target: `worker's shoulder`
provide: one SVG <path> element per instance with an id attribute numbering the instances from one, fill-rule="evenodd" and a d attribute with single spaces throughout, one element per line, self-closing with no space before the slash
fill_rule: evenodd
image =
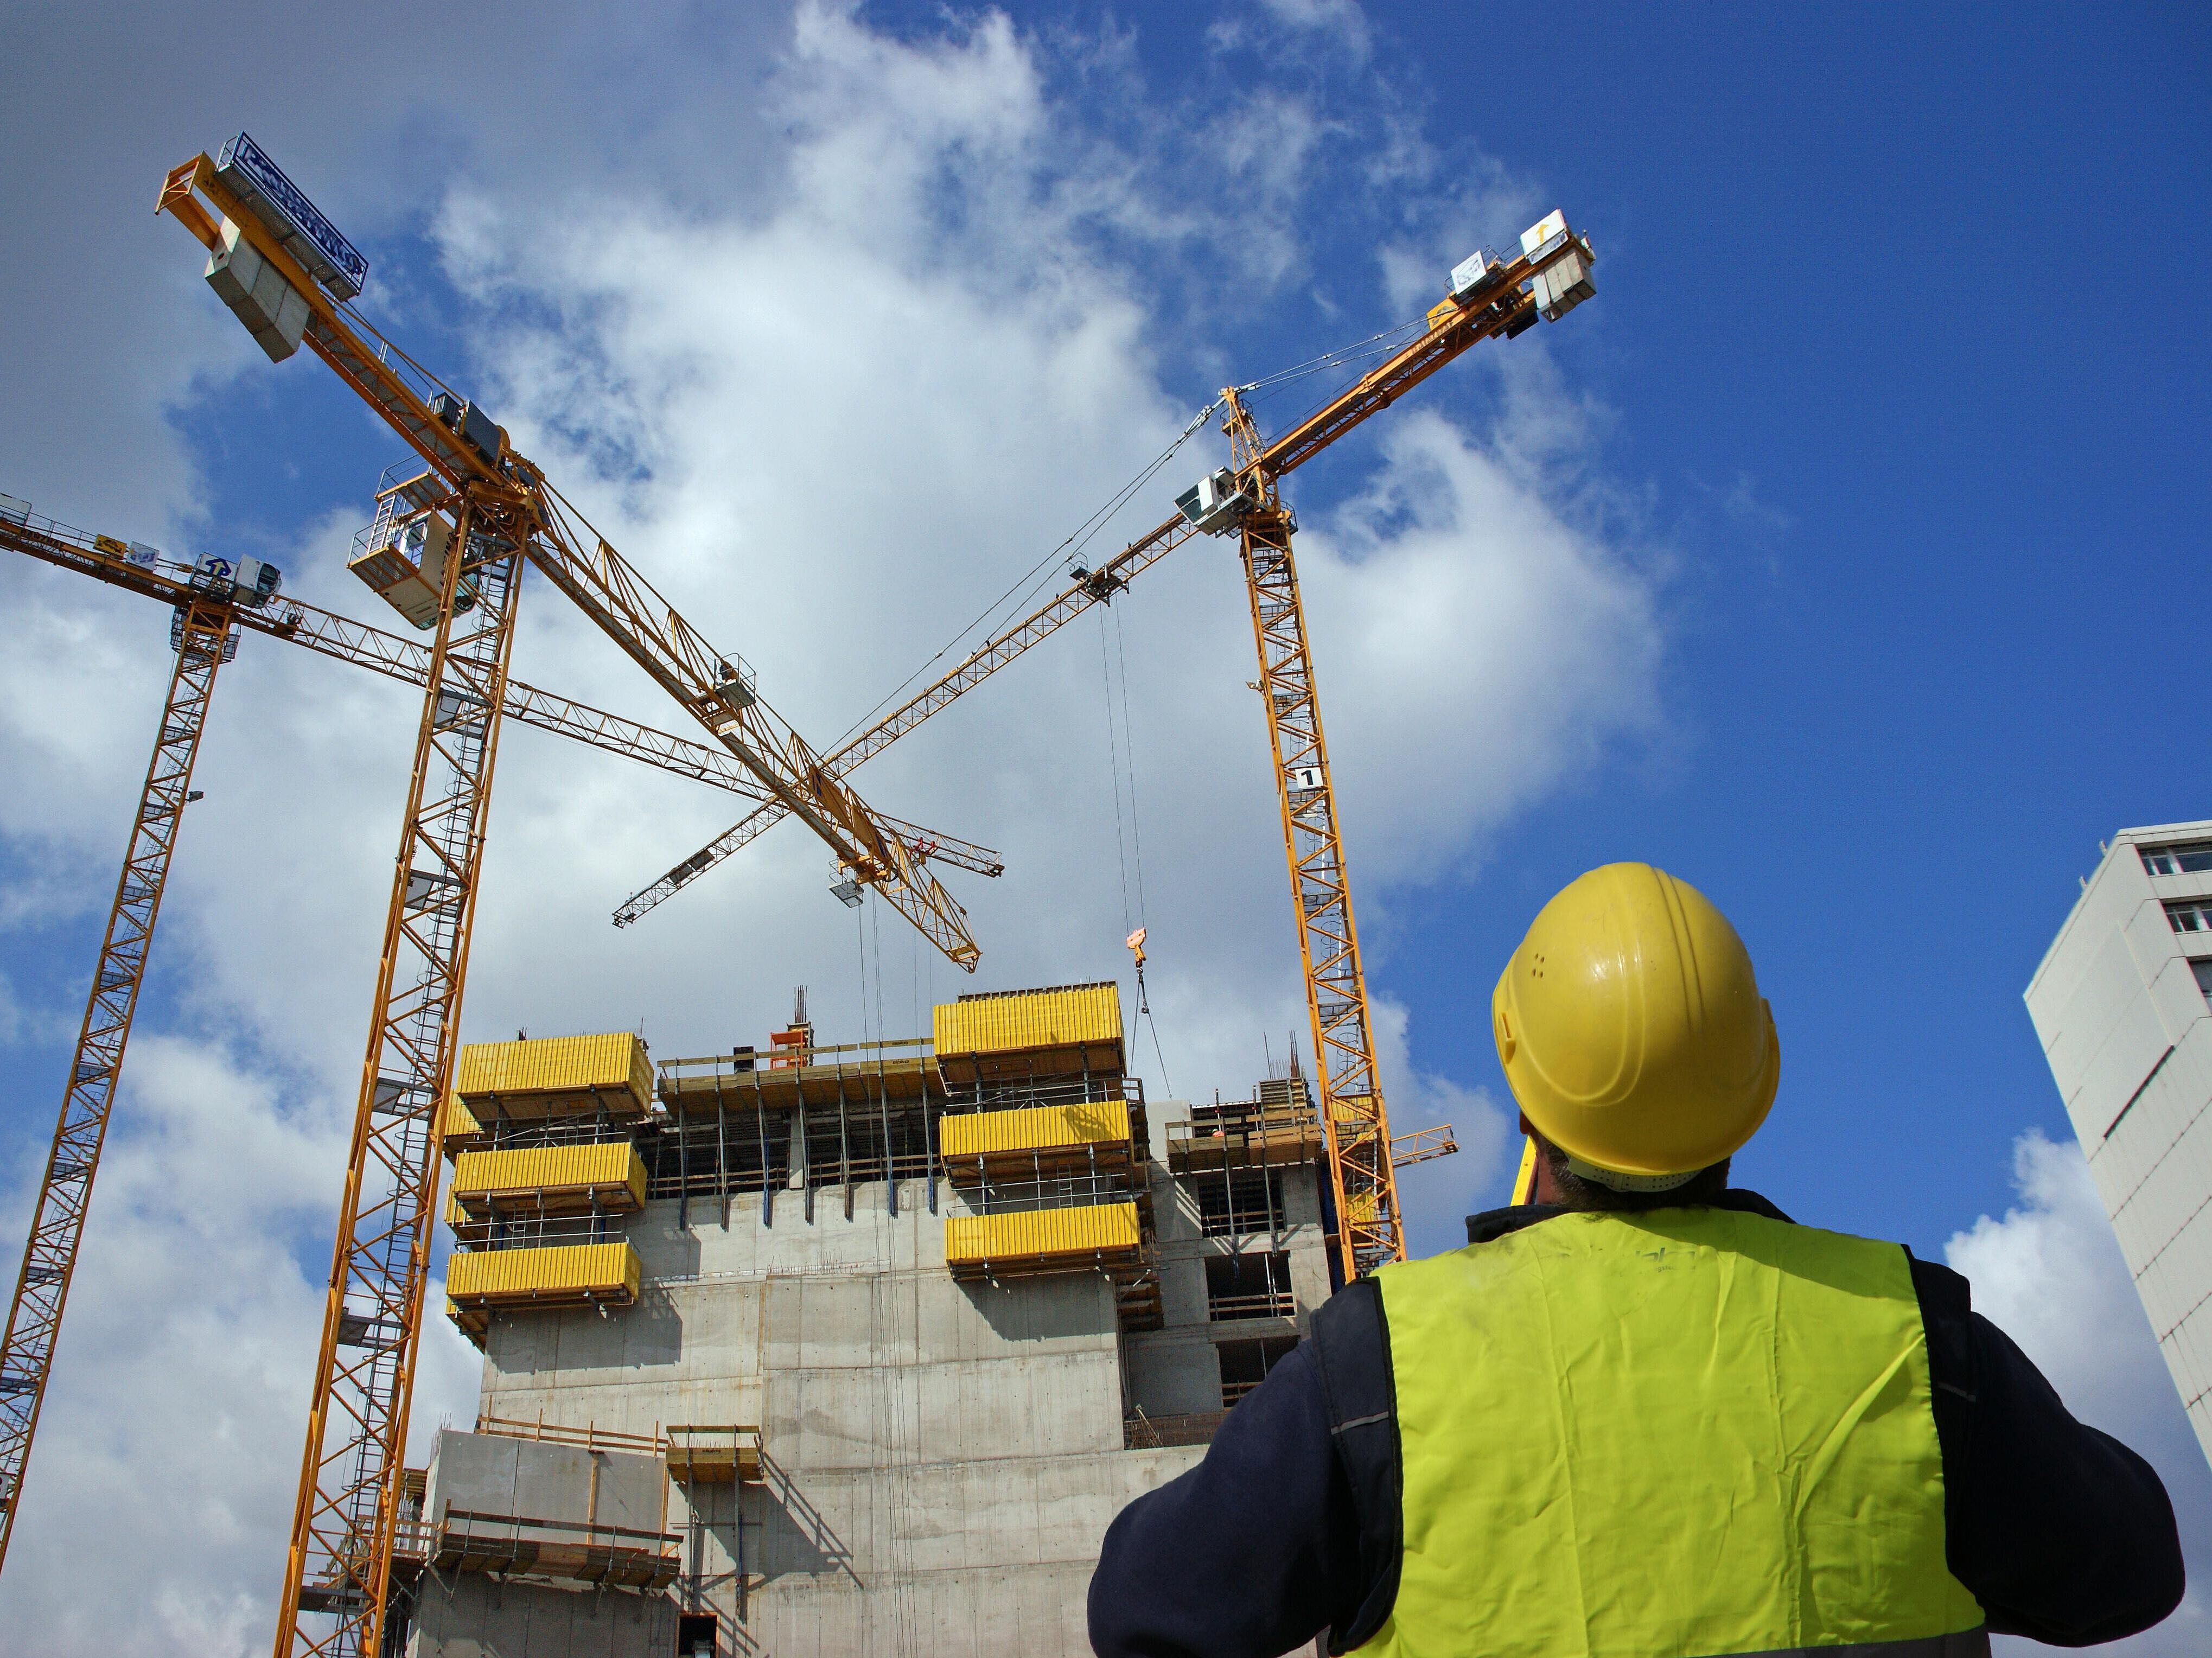
<path id="1" fill-rule="evenodd" d="M 1595 1224 L 1611 1219 L 1632 1218 L 1637 1212 L 1653 1213 L 1668 1212 L 1583 1211 L 1550 1204 L 1521 1204 L 1480 1212 L 1465 1218 L 1468 1246 L 1477 1246 L 1494 1242 L 1547 1221 L 1571 1216 Z M 1796 1223 L 1763 1195 L 1747 1189 L 1729 1188 L 1717 1194 L 1710 1203 L 1695 1206 L 1754 1218 L 1794 1227 Z"/>
<path id="2" fill-rule="evenodd" d="M 1965 1281 L 1948 1269 L 1914 1257 L 1908 1248 L 1893 1241 L 1801 1224 L 1758 1192 L 1729 1187 L 1705 1203 L 1674 1208 L 1630 1211 L 1583 1211 L 1557 1205 L 1525 1204 L 1484 1212 L 1467 1217 L 1468 1245 L 1418 1262 L 1402 1263 L 1389 1270 L 1419 1278 L 1425 1265 L 1480 1257 L 1489 1250 L 1550 1235 L 1560 1222 L 1579 1228 L 1627 1227 L 1646 1231 L 1676 1230 L 1724 1248 L 1748 1247 L 1752 1253 L 1795 1261 L 1856 1252 L 1885 1276 L 1908 1262 L 1915 1287 L 1925 1297 L 1932 1293 L 1947 1305 L 1965 1299 Z"/>

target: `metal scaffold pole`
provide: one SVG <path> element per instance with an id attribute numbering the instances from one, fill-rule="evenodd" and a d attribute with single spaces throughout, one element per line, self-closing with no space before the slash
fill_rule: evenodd
<path id="1" fill-rule="evenodd" d="M 275 1648 L 276 1657 L 336 1653 L 373 1658 L 380 1652 L 429 1249 L 441 1105 L 449 1086 L 513 634 L 521 547 L 535 525 L 526 499 L 474 483 L 438 506 L 455 519 L 442 595 L 387 919 L 342 1206 Z"/>
<path id="2" fill-rule="evenodd" d="M 0 1564 L 3 1565 L 120 1069 L 216 677 L 235 616 L 227 592 L 195 594 L 177 610 L 176 662 L 98 962 L 0 1351 Z"/>

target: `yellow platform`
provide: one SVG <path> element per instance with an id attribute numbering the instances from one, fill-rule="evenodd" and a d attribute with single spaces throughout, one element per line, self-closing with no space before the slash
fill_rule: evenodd
<path id="1" fill-rule="evenodd" d="M 472 1217 L 514 1212 L 572 1213 L 598 1210 L 624 1213 L 643 1206 L 647 1171 L 635 1145 L 626 1141 L 466 1152 L 457 1160 L 451 1183 L 453 1202 Z"/>
<path id="2" fill-rule="evenodd" d="M 645 1115 L 653 1096 L 653 1072 L 643 1041 L 631 1032 L 466 1045 L 460 1051 L 455 1090 L 480 1124 L 501 1118 L 530 1118 L 592 1114 L 603 1108 L 617 1120 Z"/>
<path id="3" fill-rule="evenodd" d="M 1119 1099 L 1004 1110 L 949 1114 L 939 1121 L 939 1151 L 953 1180 L 1024 1169 L 1097 1168 L 1102 1170 L 1127 1169 L 1133 1157 L 1131 1117 L 1127 1102 Z"/>
<path id="4" fill-rule="evenodd" d="M 1123 1068 L 1123 1031 L 1117 984 L 1106 982 L 1024 991 L 970 995 L 933 1008 L 933 1049 L 939 1072 L 948 1084 L 1077 1074 L 1119 1075 Z"/>
<path id="5" fill-rule="evenodd" d="M 480 1308 L 465 1309 L 448 1297 L 446 1306 L 447 1316 L 470 1341 L 480 1350 L 484 1349 L 489 1321 L 487 1312 Z"/>
<path id="6" fill-rule="evenodd" d="M 1326 1141 L 1322 1128 L 1311 1112 L 1295 1108 L 1269 1108 L 1241 1112 L 1208 1113 L 1204 1118 L 1166 1125 L 1168 1167 L 1175 1174 L 1247 1168 L 1301 1166 L 1319 1160 L 1326 1152 Z"/>
<path id="7" fill-rule="evenodd" d="M 441 1152 L 449 1159 L 485 1144 L 488 1139 L 478 1121 L 457 1094 L 449 1094 L 441 1123 Z"/>
<path id="8" fill-rule="evenodd" d="M 749 1426 L 672 1425 L 666 1430 L 666 1460 L 670 1477 L 682 1485 L 756 1483 L 762 1479 L 762 1453 L 760 1429 Z"/>
<path id="9" fill-rule="evenodd" d="M 449 1300 L 461 1309 L 545 1308 L 598 1303 L 625 1305 L 635 1301 L 642 1273 L 636 1252 L 627 1241 L 459 1253 L 449 1259 L 447 1287 Z"/>
<path id="10" fill-rule="evenodd" d="M 1136 1203 L 1126 1202 L 946 1218 L 946 1260 L 954 1277 L 1007 1276 L 1076 1270 L 1133 1261 L 1140 1253 L 1142 1232 Z"/>

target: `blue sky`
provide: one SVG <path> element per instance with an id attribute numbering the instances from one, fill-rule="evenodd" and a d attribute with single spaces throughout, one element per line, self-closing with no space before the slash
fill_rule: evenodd
<path id="1" fill-rule="evenodd" d="M 2186 615 L 2206 513 L 2207 23 L 2177 8 L 1565 8 L 1542 15 L 1370 6 L 540 9 L 529 40 L 426 8 L 416 25 L 452 39 L 414 78 L 364 74 L 410 26 L 241 6 L 225 28 L 42 18 L 11 140 L 53 158 L 7 185 L 53 270 L 9 279 L 17 381 L 2 489 L 43 513 L 179 549 L 244 544 L 277 559 L 298 592 L 371 617 L 339 567 L 393 444 L 307 358 L 263 363 L 198 282 L 189 239 L 145 212 L 161 173 L 250 129 L 369 253 L 373 313 L 423 360 L 481 397 L 617 538 L 757 665 L 773 701 L 810 732 L 834 734 L 1173 438 L 1224 380 L 1246 380 L 1407 319 L 1478 240 L 1500 246 L 1553 204 L 1593 238 L 1598 297 L 1554 327 L 1480 349 L 1293 480 L 1352 867 L 1402 1127 L 1450 1117 L 1468 1150 L 1408 1184 L 1418 1248 L 1447 1247 L 1459 1216 L 1501 1199 L 1510 1153 L 1486 999 L 1498 967 L 1549 894 L 1585 867 L 1647 859 L 1703 887 L 1750 943 L 1784 1042 L 1784 1081 L 1740 1175 L 1805 1220 L 1910 1242 L 1933 1258 L 1978 1218 L 1981 1258 L 2078 1248 L 2102 1265 L 2043 1285 L 2048 1363 L 2160 1448 L 2197 1547 L 2212 1539 L 2211 1483 L 2138 1317 L 2109 1339 L 2108 1235 L 2025 1134 L 2071 1141 L 2019 998 L 2098 843 L 2120 825 L 2207 816 Z M 340 669 L 244 652 L 218 692 L 209 801 L 180 859 L 92 1239 L 199 1264 L 148 1284 L 87 1266 L 40 1456 L 76 1468 L 82 1503 L 55 1504 L 52 1530 L 125 1473 L 100 1413 L 264 1396 L 289 1423 L 343 1123 L 399 789 L 408 701 Z M 464 1032 L 623 1027 L 641 1018 L 662 1052 L 752 1038 L 813 986 L 819 1017 L 860 1018 L 850 922 L 787 829 L 622 934 L 606 911 L 736 815 L 524 733 L 504 753 L 486 911 Z M 1127 654 L 1155 1008 L 1182 1092 L 1243 1090 L 1303 1018 L 1234 562 L 1194 545 L 1116 607 Z M 161 617 L 67 577 L 0 571 L 18 644 L 0 669 L 0 1043 L 24 1085 L 0 1107 L 5 1214 L 16 1224 L 51 1118 L 158 695 Z M 981 987 L 1111 975 L 1125 962 L 1095 629 L 1086 621 L 861 774 L 886 809 L 1004 847 L 1010 873 L 963 896 L 988 953 Z M 289 1426 L 222 1497 L 197 1588 L 137 1625 L 155 1646 L 245 1649 L 263 1622 L 259 1540 L 289 1496 Z M 634 675 L 540 588 L 517 668 L 529 679 L 672 726 Z M 887 923 L 876 968 L 892 1009 L 970 988 Z M 1222 441 L 1207 431 L 1100 540 L 1149 528 Z M 58 149 L 50 136 L 94 98 L 117 112 Z M 440 1396 L 466 1401 L 468 1351 L 447 1352 Z M 499 51 L 515 73 L 488 87 L 465 67 Z"/>

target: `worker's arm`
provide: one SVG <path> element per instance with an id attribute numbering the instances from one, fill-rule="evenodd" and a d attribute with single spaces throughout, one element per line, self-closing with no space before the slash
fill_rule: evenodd
<path id="1" fill-rule="evenodd" d="M 2111 1436 L 2076 1421 L 2036 1367 L 1999 1328 L 1967 1307 L 1964 1278 L 1916 1260 L 1912 1264 L 1928 1331 L 1936 1418 L 1943 1448 L 1948 1564 L 1984 1608 L 1990 1629 L 2062 1647 L 2107 1642 L 2157 1625 L 2179 1604 L 2185 1583 L 2175 1517 L 2161 1480 L 2144 1460 Z"/>
<path id="2" fill-rule="evenodd" d="M 1326 1625 L 1346 1622 L 1358 1603 L 1358 1529 L 1347 1481 L 1333 1448 L 1327 1407 L 1308 1341 L 1289 1354 L 1225 1418 L 1203 1461 L 1176 1479 L 1133 1500 L 1111 1524 L 1089 1593 L 1090 1638 L 1099 1658 L 1275 1658 L 1310 1643 Z"/>

